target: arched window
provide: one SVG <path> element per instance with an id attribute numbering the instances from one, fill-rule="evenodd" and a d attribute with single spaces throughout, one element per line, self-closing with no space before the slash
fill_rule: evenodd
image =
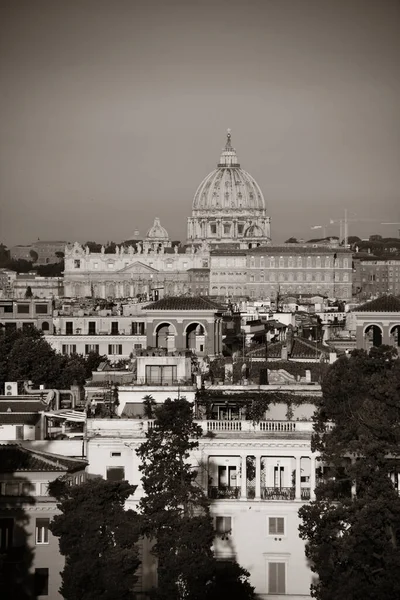
<path id="1" fill-rule="evenodd" d="M 255 258 L 256 257 L 252 256 L 250 258 L 250 267 L 253 268 L 255 267 Z"/>
<path id="2" fill-rule="evenodd" d="M 289 268 L 293 268 L 294 266 L 294 262 L 292 257 L 289 257 L 288 262 L 288 266 Z"/>
<path id="3" fill-rule="evenodd" d="M 279 259 L 279 268 L 284 268 L 284 259 L 285 258 L 281 257 Z"/>
<path id="4" fill-rule="evenodd" d="M 42 331 L 49 331 L 50 327 L 48 322 L 47 321 L 43 321 L 41 327 Z"/>
<path id="5" fill-rule="evenodd" d="M 298 268 L 302 268 L 302 257 L 298 257 L 297 260 L 297 266 Z"/>
<path id="6" fill-rule="evenodd" d="M 261 256 L 260 259 L 260 268 L 264 268 L 265 266 L 265 260 L 263 256 Z"/>
<path id="7" fill-rule="evenodd" d="M 312 266 L 312 261 L 311 257 L 307 257 L 307 268 L 311 268 Z"/>
<path id="8" fill-rule="evenodd" d="M 316 266 L 317 268 L 321 268 L 321 258 L 318 256 L 316 259 Z"/>

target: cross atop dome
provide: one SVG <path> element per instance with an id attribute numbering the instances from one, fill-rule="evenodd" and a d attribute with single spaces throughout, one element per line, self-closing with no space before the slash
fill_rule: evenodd
<path id="1" fill-rule="evenodd" d="M 231 140 L 231 130 L 229 127 L 227 130 L 227 139 L 225 147 L 221 155 L 220 160 L 217 167 L 240 167 L 236 153 L 236 150 L 232 147 Z"/>

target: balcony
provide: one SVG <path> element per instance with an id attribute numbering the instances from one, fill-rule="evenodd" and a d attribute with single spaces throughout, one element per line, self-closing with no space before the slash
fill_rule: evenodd
<path id="1" fill-rule="evenodd" d="M 261 490 L 261 499 L 266 500 L 295 500 L 295 487 L 262 487 Z"/>
<path id="2" fill-rule="evenodd" d="M 208 495 L 210 499 L 240 499 L 241 491 L 241 486 L 210 486 L 208 489 Z"/>
<path id="3" fill-rule="evenodd" d="M 313 425 L 312 421 L 280 421 L 276 420 L 255 422 L 248 420 L 209 420 L 198 422 L 203 427 L 203 431 L 206 426 L 206 431 L 215 433 L 230 432 L 259 433 L 312 433 L 313 429 Z"/>

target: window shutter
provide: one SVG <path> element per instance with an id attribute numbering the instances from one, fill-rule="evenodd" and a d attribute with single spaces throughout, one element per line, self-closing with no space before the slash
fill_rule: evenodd
<path id="1" fill-rule="evenodd" d="M 284 535 L 285 531 L 284 530 L 284 518 L 282 517 L 269 517 L 269 535 Z"/>
<path id="2" fill-rule="evenodd" d="M 285 563 L 274 563 L 270 562 L 268 565 L 268 593 L 273 594 L 285 594 Z"/>

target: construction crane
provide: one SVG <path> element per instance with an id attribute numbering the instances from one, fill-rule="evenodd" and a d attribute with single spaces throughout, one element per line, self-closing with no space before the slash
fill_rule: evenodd
<path id="1" fill-rule="evenodd" d="M 385 223 L 381 223 L 381 225 L 400 225 L 400 222 L 391 222 L 393 223 L 387 222 L 383 222 Z M 399 227 L 398 231 L 399 239 L 400 237 L 400 229 Z"/>

